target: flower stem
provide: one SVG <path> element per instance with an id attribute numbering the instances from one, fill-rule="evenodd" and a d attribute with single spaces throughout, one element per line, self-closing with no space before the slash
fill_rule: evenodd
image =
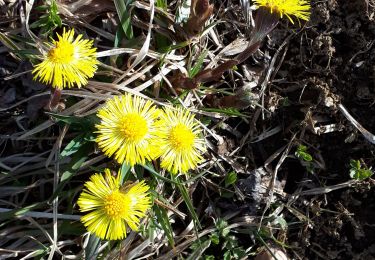
<path id="1" fill-rule="evenodd" d="M 62 95 L 61 89 L 54 89 L 54 91 L 55 92 L 51 93 L 51 97 L 48 105 L 49 110 L 54 111 L 55 109 L 58 105 L 61 98 L 61 93 Z"/>

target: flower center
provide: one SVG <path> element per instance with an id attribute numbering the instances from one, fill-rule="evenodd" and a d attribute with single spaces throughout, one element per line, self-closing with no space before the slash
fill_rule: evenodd
<path id="1" fill-rule="evenodd" d="M 170 131 L 169 136 L 169 140 L 171 144 L 174 149 L 179 151 L 191 148 L 194 142 L 195 138 L 195 136 L 193 132 L 186 126 L 182 124 L 177 124 L 177 125 L 173 127 Z"/>
<path id="2" fill-rule="evenodd" d="M 121 127 L 121 131 L 125 138 L 130 141 L 133 142 L 138 142 L 142 140 L 147 133 L 148 132 L 148 128 L 146 120 L 141 116 L 139 114 L 131 113 L 123 117 Z"/>
<path id="3" fill-rule="evenodd" d="M 70 42 L 64 41 L 60 41 L 55 43 L 55 47 L 51 49 L 48 53 L 48 58 L 51 60 L 56 63 L 69 63 L 73 60 L 74 56 L 74 46 Z"/>
<path id="4" fill-rule="evenodd" d="M 105 198 L 104 207 L 104 209 L 107 215 L 111 218 L 118 218 L 123 216 L 126 212 L 126 196 L 122 193 L 119 191 L 114 191 L 109 195 Z"/>

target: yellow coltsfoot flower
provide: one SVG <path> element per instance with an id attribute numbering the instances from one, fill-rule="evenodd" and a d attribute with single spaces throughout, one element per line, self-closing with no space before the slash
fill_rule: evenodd
<path id="1" fill-rule="evenodd" d="M 263 7 L 267 9 L 272 13 L 274 12 L 278 14 L 282 18 L 285 14 L 288 18 L 292 23 L 294 23 L 293 18 L 292 20 L 291 16 L 294 16 L 300 19 L 308 21 L 310 16 L 310 1 L 308 0 L 254 0 L 254 3 L 259 7 Z"/>
<path id="2" fill-rule="evenodd" d="M 200 136 L 201 132 L 200 128 L 193 115 L 187 110 L 178 109 L 174 110 L 166 108 L 161 118 L 165 131 L 160 134 L 159 138 L 156 142 L 160 149 L 161 167 L 169 171 L 174 174 L 179 173 L 184 173 L 191 169 L 195 169 L 199 163 L 203 160 L 202 154 L 206 149 L 204 140 Z"/>
<path id="3" fill-rule="evenodd" d="M 162 131 L 161 125 L 158 119 L 160 115 L 160 110 L 155 107 L 151 101 L 147 101 L 139 97 L 134 97 L 128 94 L 119 97 L 117 96 L 107 102 L 105 106 L 98 111 L 97 115 L 101 119 L 101 123 L 96 126 L 98 135 L 96 141 L 105 154 L 110 157 L 114 154 L 117 162 L 121 163 L 125 162 L 131 166 L 138 164 L 145 164 L 146 160 L 156 159 L 158 147 L 153 144 L 154 140 L 158 138 L 160 131 Z"/>
<path id="4" fill-rule="evenodd" d="M 101 239 L 116 240 L 126 237 L 127 230 L 127 226 L 136 231 L 140 223 L 140 219 L 146 215 L 146 211 L 151 207 L 151 199 L 148 192 L 149 188 L 143 181 L 123 188 L 121 187 L 119 177 L 121 174 L 120 172 L 117 177 L 112 176 L 109 169 L 105 169 L 105 174 L 96 174 L 92 175 L 89 181 L 85 183 L 85 187 L 80 196 L 77 202 L 81 212 L 90 212 L 81 218 L 81 220 L 89 232 L 93 233 Z"/>
<path id="5" fill-rule="evenodd" d="M 34 75 L 34 79 L 37 79 L 43 83 L 53 85 L 51 86 L 58 89 L 69 88 L 75 86 L 80 87 L 87 84 L 87 79 L 93 77 L 97 69 L 98 61 L 96 57 L 96 48 L 93 48 L 93 40 L 82 40 L 82 35 L 78 35 L 74 41 L 74 29 L 70 30 L 67 33 L 64 28 L 62 35 L 57 34 L 58 40 L 53 40 L 52 43 L 47 43 L 49 50 L 45 55 L 42 62 L 35 66 L 34 70 L 32 72 Z"/>

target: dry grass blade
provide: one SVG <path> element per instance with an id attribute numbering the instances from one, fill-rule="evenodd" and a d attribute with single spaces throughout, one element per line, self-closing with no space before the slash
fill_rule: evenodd
<path id="1" fill-rule="evenodd" d="M 345 188 L 350 187 L 354 185 L 359 182 L 356 180 L 351 180 L 344 183 L 342 183 L 335 185 L 318 188 L 316 188 L 299 192 L 294 195 L 297 196 L 302 196 L 317 195 L 326 194 L 328 193 L 336 190 Z"/>
<path id="2" fill-rule="evenodd" d="M 375 144 L 375 135 L 374 135 L 364 128 L 358 121 L 354 119 L 354 117 L 350 115 L 350 114 L 345 107 L 341 104 L 338 105 L 338 106 L 343 115 L 348 119 L 350 123 L 358 129 L 361 133 L 370 143 Z"/>

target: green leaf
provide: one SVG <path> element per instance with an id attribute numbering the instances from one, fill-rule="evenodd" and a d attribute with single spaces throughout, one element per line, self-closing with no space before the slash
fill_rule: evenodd
<path id="1" fill-rule="evenodd" d="M 173 180 L 167 178 L 161 175 L 157 172 L 155 170 L 152 164 L 148 162 L 144 165 L 142 165 L 142 167 L 149 171 L 152 175 L 157 178 L 167 182 L 175 184 L 179 184 L 179 183 Z"/>
<path id="2" fill-rule="evenodd" d="M 62 122 L 70 125 L 79 129 L 84 130 L 88 132 L 92 132 L 95 128 L 95 124 L 101 123 L 100 122 L 99 118 L 95 115 L 90 115 L 85 117 L 69 116 L 62 115 L 48 112 L 45 113 L 51 116 L 57 120 L 57 122 Z"/>
<path id="3" fill-rule="evenodd" d="M 220 241 L 220 238 L 218 233 L 216 232 L 215 232 L 209 236 L 212 243 L 216 245 L 218 245 Z"/>
<path id="4" fill-rule="evenodd" d="M 237 238 L 233 235 L 229 236 L 227 236 L 226 239 L 226 248 L 231 250 L 238 246 L 238 242 Z"/>
<path id="5" fill-rule="evenodd" d="M 18 209 L 14 209 L 0 214 L 0 220 L 3 221 L 7 219 L 13 218 L 15 217 L 24 216 L 27 212 L 40 207 L 45 203 L 34 203 L 34 204 Z"/>
<path id="6" fill-rule="evenodd" d="M 156 6 L 164 10 L 165 12 L 166 10 L 168 5 L 167 0 L 157 0 L 156 2 Z"/>
<path id="7" fill-rule="evenodd" d="M 190 246 L 190 249 L 195 250 L 199 247 L 201 243 L 202 243 L 206 240 L 205 237 L 202 237 L 202 238 L 194 240 Z"/>
<path id="8" fill-rule="evenodd" d="M 169 45 L 169 41 L 167 37 L 161 34 L 157 33 L 156 32 L 155 37 L 156 42 L 157 50 L 162 52 L 162 50 L 165 50 Z M 160 67 L 162 65 L 161 63 Z M 165 58 L 164 56 L 163 58 Z"/>
<path id="9" fill-rule="evenodd" d="M 62 25 L 62 21 L 59 15 L 55 14 L 52 15 L 53 17 L 54 24 L 58 27 L 61 27 Z"/>
<path id="10" fill-rule="evenodd" d="M 172 246 L 170 247 L 174 247 L 174 239 L 173 230 L 170 224 L 169 217 L 168 219 L 167 211 L 163 208 L 156 204 L 154 204 L 153 208 L 154 212 L 157 217 L 158 221 L 159 222 L 167 237 L 170 245 Z"/>
<path id="11" fill-rule="evenodd" d="M 361 164 L 359 160 L 350 160 L 350 164 L 351 168 L 355 169 L 359 169 L 361 168 Z"/>
<path id="12" fill-rule="evenodd" d="M 67 179 L 71 177 L 71 173 L 77 171 L 86 160 L 88 157 L 89 151 L 91 150 L 92 146 L 93 145 L 89 143 L 84 146 L 81 146 L 79 150 L 77 151 L 75 155 L 72 159 L 67 168 L 69 169 L 67 170 L 62 174 L 61 179 L 62 182 L 66 181 Z"/>
<path id="13" fill-rule="evenodd" d="M 221 218 L 219 219 L 218 220 L 215 225 L 218 230 L 221 237 L 225 237 L 229 234 L 230 230 L 230 229 L 226 228 L 228 227 L 228 222 Z"/>
<path id="14" fill-rule="evenodd" d="M 163 48 L 160 49 L 160 52 L 163 53 L 169 53 L 170 51 L 180 49 L 185 47 L 189 45 L 190 43 L 190 41 L 183 41 L 185 42 L 181 42 L 174 45 L 167 46 Z"/>
<path id="15" fill-rule="evenodd" d="M 227 187 L 233 184 L 237 181 L 237 173 L 233 172 L 231 172 L 227 174 L 225 178 L 225 187 Z"/>
<path id="16" fill-rule="evenodd" d="M 41 12 L 47 11 L 49 8 L 49 6 L 45 5 L 39 5 L 41 6 L 34 7 L 34 10 Z"/>
<path id="17" fill-rule="evenodd" d="M 231 260 L 232 259 L 231 254 L 231 253 L 229 250 L 225 252 L 223 256 L 223 260 Z"/>
<path id="18" fill-rule="evenodd" d="M 349 172 L 350 176 L 352 179 L 361 180 L 367 179 L 373 175 L 373 173 L 371 169 L 363 168 L 362 169 L 361 164 L 359 160 L 351 160 L 350 163 L 351 168 Z"/>
<path id="19" fill-rule="evenodd" d="M 256 231 L 257 230 L 253 231 L 253 233 L 257 239 L 261 242 L 262 245 L 266 247 L 267 251 L 271 254 L 274 259 L 278 259 L 277 258 L 273 252 L 270 248 L 269 246 L 264 240 L 262 236 L 267 237 L 268 235 L 269 234 L 264 234 L 264 232 L 265 230 L 262 230 L 261 228 L 260 232 Z"/>
<path id="20" fill-rule="evenodd" d="M 24 49 L 22 50 L 13 50 L 12 53 L 16 54 L 23 57 L 29 57 L 27 58 L 35 57 L 40 54 L 39 53 L 37 50 L 33 49 Z"/>
<path id="21" fill-rule="evenodd" d="M 302 152 L 299 154 L 301 159 L 307 162 L 311 162 L 313 159 L 311 155 L 307 153 L 303 152 Z"/>
<path id="22" fill-rule="evenodd" d="M 32 29 L 38 28 L 39 27 L 44 23 L 43 19 L 40 19 L 36 21 L 29 25 L 31 26 L 28 26 Z"/>
<path id="23" fill-rule="evenodd" d="M 58 14 L 58 8 L 55 0 L 51 0 L 53 1 L 50 1 L 50 5 L 45 5 L 37 7 L 35 9 L 42 12 L 45 12 L 45 14 L 41 15 L 38 20 L 31 24 L 30 27 L 33 28 L 39 27 L 41 30 L 42 34 L 50 34 L 56 27 L 60 27 L 62 26 L 62 22 L 60 17 Z"/>
<path id="24" fill-rule="evenodd" d="M 55 15 L 58 13 L 58 8 L 55 0 L 51 1 L 51 12 L 54 16 Z"/>
<path id="25" fill-rule="evenodd" d="M 13 52 L 15 51 L 19 51 L 22 49 L 11 39 L 11 35 L 6 35 L 8 34 L 2 33 L 0 30 L 0 42 L 11 51 Z M 22 57 L 22 56 L 18 58 L 24 59 L 27 57 Z"/>
<path id="26" fill-rule="evenodd" d="M 189 196 L 189 194 L 186 188 L 177 177 L 176 181 L 177 183 L 176 185 L 178 188 L 183 198 L 186 205 L 191 216 L 195 222 L 195 223 L 198 228 L 201 228 L 201 223 L 200 225 L 199 219 L 196 213 L 192 202 Z M 173 178 L 173 175 L 172 176 Z"/>
<path id="27" fill-rule="evenodd" d="M 295 156 L 299 159 L 307 162 L 311 162 L 313 159 L 313 157 L 308 153 L 307 148 L 307 147 L 303 145 L 299 145 L 295 153 Z"/>
<path id="28" fill-rule="evenodd" d="M 238 111 L 237 109 L 233 108 L 226 108 L 222 109 L 218 108 L 201 108 L 202 111 L 204 111 L 218 113 L 223 114 L 231 116 L 245 117 L 249 117 L 248 116 Z"/>
<path id="29" fill-rule="evenodd" d="M 234 197 L 234 192 L 222 189 L 221 191 L 220 189 L 220 196 L 223 198 L 225 198 L 229 199 Z"/>
<path id="30" fill-rule="evenodd" d="M 85 142 L 84 139 L 85 134 L 82 134 L 75 137 L 75 138 L 70 141 L 61 153 L 61 156 L 64 157 L 71 155 L 77 152 L 84 142 Z"/>
<path id="31" fill-rule="evenodd" d="M 145 171 L 144 167 L 143 167 L 140 165 L 136 165 L 135 164 L 134 169 L 136 175 L 136 179 L 140 180 L 144 179 L 144 169 Z"/>
<path id="32" fill-rule="evenodd" d="M 69 220 L 64 220 L 60 226 L 59 227 L 60 232 L 59 234 L 60 236 L 64 235 L 68 235 L 81 236 L 84 232 L 85 234 L 86 230 L 82 224 L 81 222 L 73 222 Z"/>
<path id="33" fill-rule="evenodd" d="M 125 162 L 122 165 L 121 169 L 120 184 L 124 184 L 129 178 L 130 176 L 130 172 L 131 166 Z"/>
<path id="34" fill-rule="evenodd" d="M 87 245 L 85 249 L 85 259 L 95 260 L 97 258 L 98 254 L 98 250 L 100 246 L 100 241 L 102 240 L 94 235 L 90 234 L 89 240 Z"/>
<path id="35" fill-rule="evenodd" d="M 186 260 L 193 260 L 200 259 L 201 255 L 210 247 L 211 241 L 212 240 L 206 240 L 198 245 L 197 247 L 193 252 Z"/>
<path id="36" fill-rule="evenodd" d="M 86 143 L 80 147 L 76 153 L 75 153 L 70 162 L 67 166 L 60 179 L 60 182 L 50 200 L 51 203 L 55 197 L 56 198 L 60 193 L 64 187 L 74 175 L 80 168 L 83 163 L 88 159 L 88 156 L 93 147 L 93 143 Z"/>
<path id="37" fill-rule="evenodd" d="M 133 30 L 132 28 L 131 21 L 130 4 L 134 2 L 134 0 L 114 0 L 115 7 L 123 30 L 127 39 L 132 39 L 133 37 Z"/>
<path id="38" fill-rule="evenodd" d="M 280 216 L 276 216 L 278 217 L 274 220 L 274 222 L 279 224 L 282 230 L 287 230 L 288 226 L 288 224 L 284 218 Z"/>
<path id="39" fill-rule="evenodd" d="M 232 254 L 234 259 L 241 259 L 246 256 L 246 251 L 241 247 L 236 247 L 238 248 L 234 248 L 232 251 Z"/>
<path id="40" fill-rule="evenodd" d="M 192 78 L 201 70 L 203 63 L 205 57 L 207 56 L 208 50 L 206 50 L 200 54 L 197 61 L 194 66 L 190 69 L 189 70 L 189 77 Z"/>

